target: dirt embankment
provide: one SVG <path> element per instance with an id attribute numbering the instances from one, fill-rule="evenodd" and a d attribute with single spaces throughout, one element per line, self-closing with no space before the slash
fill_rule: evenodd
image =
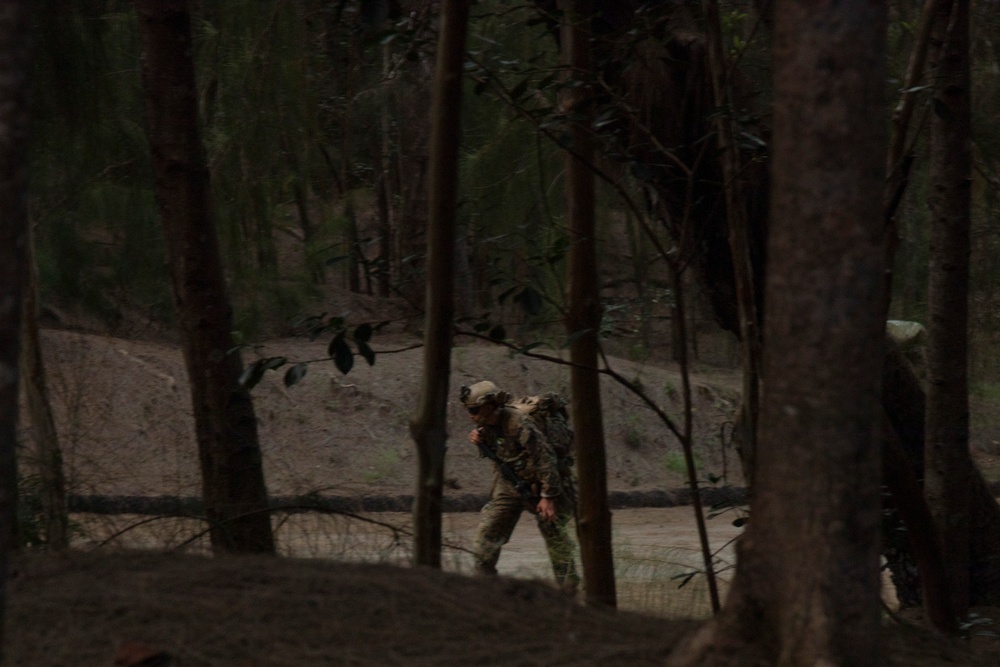
<path id="1" fill-rule="evenodd" d="M 374 510 L 400 510 L 412 495 L 416 463 L 407 424 L 415 410 L 421 385 L 422 355 L 417 338 L 398 335 L 374 343 L 378 354 L 372 367 L 360 360 L 346 377 L 327 358 L 325 342 L 291 338 L 272 341 L 256 349 L 257 356 L 286 356 L 290 362 L 311 361 L 305 378 L 293 387 L 284 387 L 281 371 L 269 373 L 253 392 L 269 490 L 279 504 L 308 495 L 318 504 Z M 175 346 L 48 329 L 42 336 L 49 383 L 71 491 L 77 510 L 120 511 L 126 501 L 138 504 L 131 511 L 190 510 L 201 491 L 186 375 L 179 350 Z M 610 492 L 615 506 L 667 506 L 687 501 L 681 449 L 667 426 L 635 395 L 607 377 L 602 386 Z M 706 368 L 692 375 L 696 460 L 704 476 L 725 477 L 731 485 L 740 486 L 737 457 L 722 439 L 738 397 L 734 373 Z M 567 366 L 516 355 L 497 345 L 475 344 L 454 348 L 451 387 L 487 378 L 517 394 L 526 395 L 548 391 L 568 392 Z M 491 467 L 465 439 L 470 423 L 455 401 L 449 411 L 450 444 L 446 462 L 446 508 L 453 511 L 477 510 L 490 487 Z M 676 370 L 611 359 L 617 371 L 640 386 L 680 424 L 682 380 Z M 709 491 L 721 498 L 726 490 Z"/>

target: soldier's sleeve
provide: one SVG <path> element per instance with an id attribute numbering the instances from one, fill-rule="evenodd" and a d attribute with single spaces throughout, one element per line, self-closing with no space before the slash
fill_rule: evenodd
<path id="1" fill-rule="evenodd" d="M 522 446 L 532 459 L 533 466 L 541 487 L 540 493 L 541 497 L 546 498 L 558 496 L 561 492 L 562 484 L 557 457 L 554 449 L 540 430 L 530 420 L 525 420 L 522 426 L 520 436 Z"/>

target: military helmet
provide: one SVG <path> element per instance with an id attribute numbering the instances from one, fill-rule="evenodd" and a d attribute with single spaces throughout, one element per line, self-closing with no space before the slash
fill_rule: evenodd
<path id="1" fill-rule="evenodd" d="M 484 380 L 468 386 L 462 386 L 460 390 L 460 399 L 466 407 L 472 407 L 487 404 L 491 404 L 499 406 L 505 405 L 509 397 L 508 393 L 501 390 L 492 382 Z"/>

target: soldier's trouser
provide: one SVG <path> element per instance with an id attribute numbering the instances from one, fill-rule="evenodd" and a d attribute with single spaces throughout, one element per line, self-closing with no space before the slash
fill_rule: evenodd
<path id="1" fill-rule="evenodd" d="M 513 486 L 502 477 L 495 481 L 491 498 L 481 511 L 482 517 L 474 546 L 477 568 L 481 573 L 494 574 L 502 547 L 508 542 L 522 512 L 526 507 L 525 501 Z M 556 497 L 557 518 L 553 521 L 543 521 L 536 516 L 539 529 L 544 539 L 556 581 L 564 589 L 574 592 L 579 582 L 579 577 L 575 569 L 574 556 L 575 545 L 571 533 L 574 518 L 574 509 L 571 499 Z"/>

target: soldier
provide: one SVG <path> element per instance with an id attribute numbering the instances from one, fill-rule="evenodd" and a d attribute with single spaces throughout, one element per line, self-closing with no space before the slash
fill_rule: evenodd
<path id="1" fill-rule="evenodd" d="M 508 541 L 523 510 L 527 509 L 535 514 L 540 532 L 544 538 L 557 583 L 566 592 L 575 593 L 579 581 L 574 562 L 574 544 L 568 529 L 575 516 L 575 500 L 570 458 L 559 456 L 558 451 L 536 419 L 508 404 L 509 395 L 488 381 L 482 381 L 461 389 L 460 398 L 476 427 L 469 433 L 469 440 L 480 448 L 480 454 L 494 461 L 495 474 L 491 497 L 482 510 L 482 517 L 474 546 L 478 570 L 485 574 L 495 574 L 501 549 Z M 562 428 L 567 439 L 572 438 L 568 426 L 563 422 Z"/>

